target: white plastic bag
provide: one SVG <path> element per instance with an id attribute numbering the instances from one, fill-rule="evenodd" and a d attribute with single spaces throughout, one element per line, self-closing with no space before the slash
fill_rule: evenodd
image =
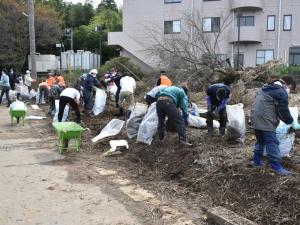
<path id="1" fill-rule="evenodd" d="M 118 88 L 115 84 L 114 82 L 113 84 L 112 84 L 107 87 L 107 91 L 110 93 L 114 96 L 115 96 Z"/>
<path id="2" fill-rule="evenodd" d="M 30 94 L 30 99 L 33 98 L 35 98 L 37 94 L 37 92 L 33 89 L 32 89 L 29 94 Z"/>
<path id="3" fill-rule="evenodd" d="M 192 103 L 190 109 L 189 107 L 189 112 L 190 114 L 195 116 L 199 116 L 199 110 L 198 106 L 194 103 Z"/>
<path id="4" fill-rule="evenodd" d="M 128 138 L 132 138 L 136 136 L 137 136 L 139 127 L 147 111 L 147 105 L 140 103 L 136 103 L 130 115 L 130 117 L 127 121 L 126 125 L 126 129 Z"/>
<path id="5" fill-rule="evenodd" d="M 226 108 L 228 119 L 227 139 L 230 141 L 239 142 L 244 142 L 245 140 L 246 127 L 245 122 L 245 116 L 242 103 L 238 103 L 240 104 L 232 105 L 227 105 Z"/>
<path id="6" fill-rule="evenodd" d="M 286 124 L 282 121 L 281 120 L 277 128 L 276 129 L 276 136 L 279 142 L 280 157 L 285 157 L 290 156 L 290 153 L 293 148 L 295 139 L 295 133 L 289 133 L 289 130 L 291 126 Z M 289 109 L 294 120 L 298 120 L 298 115 L 299 115 L 297 107 L 289 107 Z M 264 155 L 266 155 L 266 151 L 264 151 Z"/>
<path id="7" fill-rule="evenodd" d="M 113 119 L 101 130 L 100 134 L 93 138 L 92 141 L 92 142 L 96 143 L 95 142 L 99 141 L 99 140 L 110 136 L 114 136 L 118 134 L 121 130 L 125 122 L 125 121 L 117 119 Z"/>
<path id="8" fill-rule="evenodd" d="M 53 119 L 53 122 L 58 122 L 59 105 L 59 100 L 55 100 L 55 105 L 56 111 L 55 115 Z M 69 110 L 69 106 L 67 105 L 66 104 L 63 115 L 62 120 L 61 122 L 65 122 L 68 118 Z"/>
<path id="9" fill-rule="evenodd" d="M 23 100 L 28 100 L 30 97 L 29 91 L 27 86 L 23 85 L 21 86 L 20 87 L 20 96 L 22 99 Z"/>
<path id="10" fill-rule="evenodd" d="M 152 104 L 151 105 L 148 109 L 146 114 L 140 125 L 138 132 L 137 138 L 137 142 L 141 142 L 150 145 L 156 132 L 157 132 L 158 120 L 156 109 L 156 102 Z"/>
<path id="11" fill-rule="evenodd" d="M 97 116 L 99 114 L 104 111 L 104 107 L 105 109 L 107 95 L 104 90 L 100 89 L 97 88 L 96 91 L 95 102 L 93 108 L 93 114 Z"/>
<path id="12" fill-rule="evenodd" d="M 10 104 L 10 109 L 13 110 L 25 110 L 26 112 L 27 108 L 26 105 L 23 103 L 25 102 L 19 101 L 18 100 Z"/>
<path id="13" fill-rule="evenodd" d="M 189 114 L 188 121 L 188 126 L 198 128 L 203 128 L 207 127 L 206 119 L 198 116 L 196 116 Z M 213 128 L 218 128 L 220 127 L 220 123 L 218 121 L 214 120 L 213 121 Z"/>

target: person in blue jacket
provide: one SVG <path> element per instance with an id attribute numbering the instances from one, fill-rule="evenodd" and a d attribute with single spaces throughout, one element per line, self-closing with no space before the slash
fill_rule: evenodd
<path id="1" fill-rule="evenodd" d="M 86 77 L 83 84 L 83 93 L 84 109 L 88 111 L 92 110 L 93 106 L 93 86 L 98 86 L 98 88 L 100 84 L 96 77 L 98 73 L 99 72 L 95 69 L 92 69 Z"/>
<path id="2" fill-rule="evenodd" d="M 208 135 L 211 136 L 213 135 L 213 125 L 214 113 L 218 113 L 219 115 L 219 119 L 220 125 L 219 132 L 221 136 L 225 136 L 225 130 L 227 122 L 226 104 L 227 105 L 228 104 L 230 96 L 230 88 L 226 85 L 221 83 L 217 83 L 212 85 L 208 87 L 206 92 L 207 112 L 207 121 L 206 121 L 208 129 Z"/>
<path id="3" fill-rule="evenodd" d="M 11 102 L 10 101 L 9 92 L 10 88 L 10 84 L 9 77 L 7 74 L 5 70 L 2 70 L 1 82 L 0 83 L 2 87 L 2 89 L 0 99 L 0 104 L 2 103 L 2 99 L 5 93 L 7 101 L 7 106 L 8 108 Z"/>
<path id="4" fill-rule="evenodd" d="M 183 86 L 179 87 L 174 86 L 167 87 L 156 94 L 157 101 L 156 106 L 157 113 L 158 119 L 158 130 L 159 140 L 163 140 L 165 133 L 165 119 L 167 115 L 168 121 L 175 127 L 177 132 L 179 136 L 179 142 L 185 146 L 189 147 L 193 145 L 187 141 L 185 126 L 189 125 L 188 124 L 188 110 L 189 104 L 187 95 L 188 91 L 187 87 Z M 181 108 L 182 114 L 181 114 L 179 109 Z"/>
<path id="5" fill-rule="evenodd" d="M 281 119 L 285 124 L 290 124 L 295 130 L 299 130 L 300 128 L 298 121 L 293 119 L 288 107 L 288 94 L 290 90 L 294 90 L 296 87 L 296 83 L 291 76 L 285 76 L 280 79 L 265 85 L 257 91 L 255 100 L 251 110 L 251 121 L 255 132 L 256 140 L 254 150 L 253 165 L 257 167 L 263 166 L 262 161 L 263 153 L 265 148 L 271 167 L 277 173 L 285 175 L 291 175 L 291 172 L 282 167 L 279 146 L 279 142 L 276 136 L 276 129 Z"/>

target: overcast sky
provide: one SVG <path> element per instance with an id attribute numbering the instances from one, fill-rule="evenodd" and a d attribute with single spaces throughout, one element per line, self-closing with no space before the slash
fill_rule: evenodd
<path id="1" fill-rule="evenodd" d="M 85 3 L 85 0 L 64 0 L 67 2 L 71 2 L 75 4 L 79 2 L 84 3 Z M 115 1 L 119 8 L 123 3 L 123 0 L 115 0 Z M 94 4 L 95 7 L 102 1 L 100 0 L 93 0 Z"/>

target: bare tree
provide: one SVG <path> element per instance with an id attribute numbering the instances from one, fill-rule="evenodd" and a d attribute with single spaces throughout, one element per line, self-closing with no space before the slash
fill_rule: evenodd
<path id="1" fill-rule="evenodd" d="M 181 32 L 177 34 L 165 34 L 165 31 L 156 27 L 146 27 L 147 35 L 151 42 L 150 47 L 146 50 L 149 54 L 158 56 L 160 60 L 168 64 L 168 62 L 178 59 L 180 60 L 180 67 L 192 71 L 196 71 L 205 66 L 209 67 L 213 70 L 221 65 L 219 44 L 223 37 L 222 35 L 231 23 L 232 19 L 232 15 L 227 15 L 214 22 L 211 32 L 206 32 L 202 29 L 204 28 L 203 19 L 199 12 L 196 15 L 184 14 L 181 23 Z"/>

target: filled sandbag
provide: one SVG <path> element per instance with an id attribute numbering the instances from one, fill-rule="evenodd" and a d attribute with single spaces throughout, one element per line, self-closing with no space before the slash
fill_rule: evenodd
<path id="1" fill-rule="evenodd" d="M 158 118 L 156 110 L 156 102 L 152 104 L 151 105 L 148 109 L 146 114 L 141 123 L 139 128 L 137 138 L 137 142 L 138 142 L 144 143 L 150 145 L 153 139 L 153 137 L 157 131 L 158 122 Z"/>
<path id="2" fill-rule="evenodd" d="M 140 103 L 136 103 L 130 115 L 130 117 L 127 121 L 126 125 L 126 129 L 128 138 L 132 138 L 137 136 L 139 128 L 140 125 L 147 111 L 147 105 Z"/>
<path id="3" fill-rule="evenodd" d="M 99 114 L 103 112 L 106 104 L 107 95 L 105 91 L 101 89 L 97 88 L 96 91 L 96 93 L 94 105 L 92 110 L 93 114 L 97 116 Z"/>
<path id="4" fill-rule="evenodd" d="M 246 127 L 245 122 L 245 116 L 242 102 L 238 104 L 232 105 L 227 105 L 226 108 L 228 119 L 227 136 L 227 140 L 231 142 L 244 142 L 245 140 Z"/>

